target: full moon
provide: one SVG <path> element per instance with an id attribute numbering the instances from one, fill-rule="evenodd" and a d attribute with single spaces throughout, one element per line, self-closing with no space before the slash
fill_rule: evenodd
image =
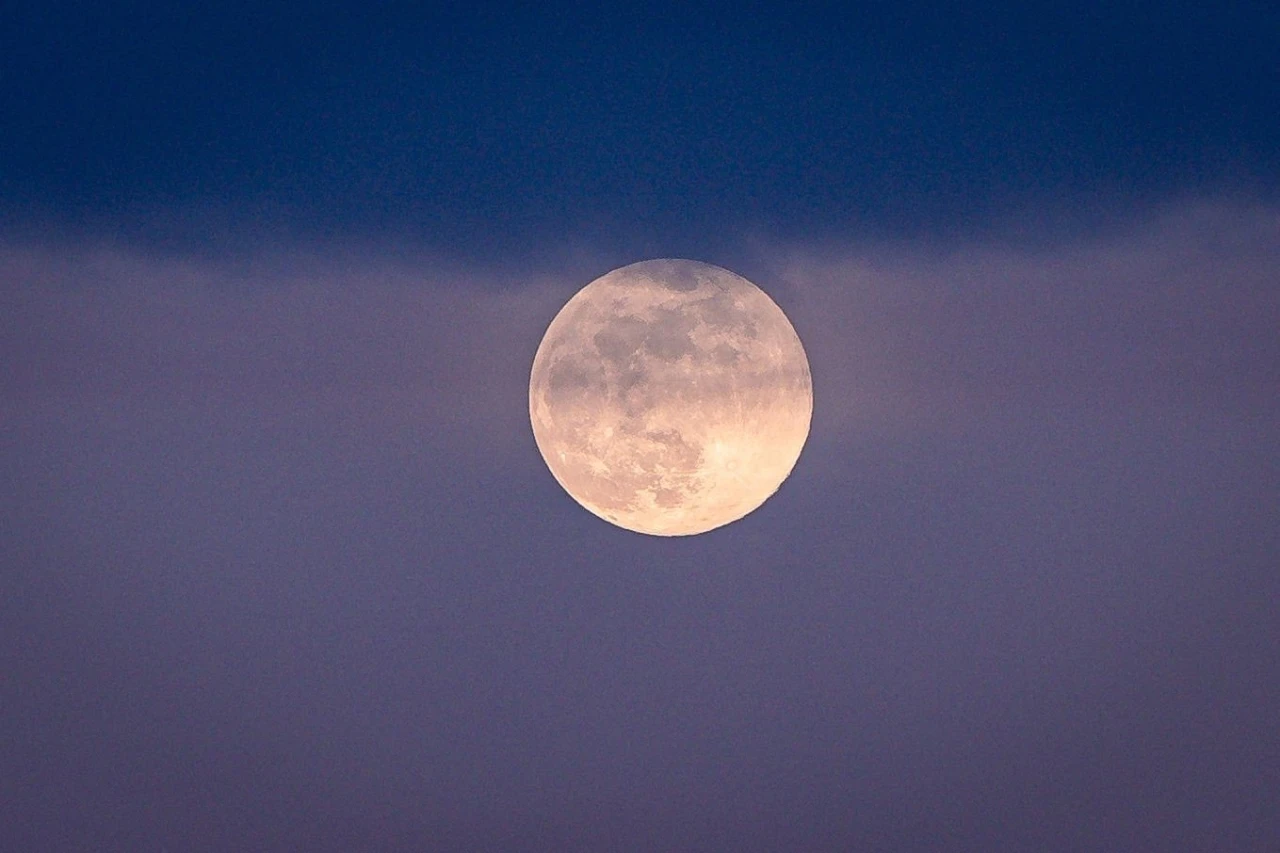
<path id="1" fill-rule="evenodd" d="M 810 369 L 803 346 L 783 311 L 758 287 L 729 270 L 697 261 L 659 258 L 621 267 L 591 282 L 568 301 L 550 324 L 533 360 L 529 393 L 530 416 L 537 447 L 556 480 L 584 508 L 615 525 L 644 534 L 670 536 L 699 534 L 738 520 L 763 504 L 790 474 L 808 437 L 813 403 Z"/>

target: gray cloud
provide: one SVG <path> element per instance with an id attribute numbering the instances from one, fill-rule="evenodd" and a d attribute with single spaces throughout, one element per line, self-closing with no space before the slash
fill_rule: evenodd
<path id="1" fill-rule="evenodd" d="M 0 251 L 0 566 L 0 662 L 8 737 L 0 739 L 0 836 L 27 850 L 55 837 L 83 847 L 106 825 L 132 849 L 260 846 L 503 847 L 514 837 L 563 849 L 598 849 L 642 831 L 662 849 L 1098 848 L 1125 837 L 1153 849 L 1242 849 L 1277 832 L 1274 781 L 1276 539 L 1280 229 L 1273 208 L 1183 205 L 1105 234 L 1053 241 L 764 248 L 743 263 L 791 316 L 813 363 L 816 417 L 809 447 L 778 495 L 742 522 L 689 541 L 653 541 L 613 529 L 571 504 L 542 467 L 526 419 L 527 374 L 540 336 L 561 304 L 609 265 L 586 261 L 529 277 L 459 270 L 437 260 L 299 249 L 217 262 L 74 244 L 10 245 Z"/>
<path id="2" fill-rule="evenodd" d="M 1032 247 L 994 242 L 942 247 L 869 246 L 857 251 L 792 252 L 776 271 L 796 303 L 792 310 L 821 373 L 843 391 L 835 406 L 892 408 L 897 400 L 913 406 L 979 407 L 1060 402 L 1087 405 L 1164 401 L 1200 404 L 1211 399 L 1266 404 L 1280 379 L 1280 339 L 1270 331 L 1280 326 L 1280 294 L 1274 284 L 1280 261 L 1280 215 L 1272 208 L 1237 208 L 1200 204 L 1171 209 L 1108 233 Z"/>
<path id="3" fill-rule="evenodd" d="M 896 406 L 963 409 L 1058 400 L 1096 405 L 1109 401 L 1233 399 L 1265 402 L 1280 381 L 1280 296 L 1273 282 L 1280 263 L 1280 214 L 1271 209 L 1195 205 L 1132 223 L 1117 233 L 1032 248 L 993 241 L 944 248 L 870 245 L 843 250 L 782 247 L 767 251 L 763 264 L 777 283 L 811 356 L 824 407 L 860 418 L 891 417 Z M 582 282 L 577 271 L 530 278 L 458 273 L 426 257 L 415 263 L 300 252 L 225 264 L 76 246 L 10 247 L 0 250 L 6 371 L 0 381 L 0 403 L 11 409 L 68 399 L 231 401 L 268 407 L 299 400 L 422 417 L 482 419 L 508 409 L 548 319 Z"/>

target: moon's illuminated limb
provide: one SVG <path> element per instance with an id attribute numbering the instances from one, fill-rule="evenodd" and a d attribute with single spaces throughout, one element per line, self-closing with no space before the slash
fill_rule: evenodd
<path id="1" fill-rule="evenodd" d="M 566 304 L 551 323 L 534 358 L 530 386 L 530 415 L 537 446 L 556 479 L 574 499 L 594 514 L 626 529 L 654 535 L 698 534 L 739 519 L 762 504 L 790 474 L 807 438 L 812 412 L 812 385 L 805 351 L 786 316 L 757 286 L 727 270 L 697 261 L 662 259 L 636 263 L 613 271 L 587 285 Z"/>

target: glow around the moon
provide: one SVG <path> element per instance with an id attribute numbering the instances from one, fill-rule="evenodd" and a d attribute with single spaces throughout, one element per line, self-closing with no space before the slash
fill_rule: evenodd
<path id="1" fill-rule="evenodd" d="M 580 290 L 553 319 L 534 358 L 530 387 L 530 415 L 537 445 L 552 474 L 571 496 L 592 513 L 629 530 L 656 535 L 698 534 L 737 520 L 760 506 L 789 475 L 807 438 L 812 414 L 812 384 L 805 350 L 785 314 L 757 286 L 728 270 L 697 261 L 662 259 L 632 264 L 608 273 Z"/>

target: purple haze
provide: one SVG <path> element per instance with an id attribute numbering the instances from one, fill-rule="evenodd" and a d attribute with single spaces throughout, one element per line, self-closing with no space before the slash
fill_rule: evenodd
<path id="1" fill-rule="evenodd" d="M 0 677 L 0 846 L 15 850 L 678 850 L 1012 849 L 1271 850 L 1280 836 L 1280 455 L 1280 212 L 1210 202 L 1180 204 L 1097 235 L 829 245 L 766 243 L 714 261 L 755 280 L 787 311 L 809 352 L 816 391 L 813 435 L 790 481 L 756 514 L 699 538 L 646 539 L 599 522 L 563 495 L 539 459 L 526 418 L 527 369 L 545 324 L 580 285 L 631 258 L 585 257 L 531 275 L 296 245 L 217 262 L 73 240 L 5 244 L 0 257 Z"/>

